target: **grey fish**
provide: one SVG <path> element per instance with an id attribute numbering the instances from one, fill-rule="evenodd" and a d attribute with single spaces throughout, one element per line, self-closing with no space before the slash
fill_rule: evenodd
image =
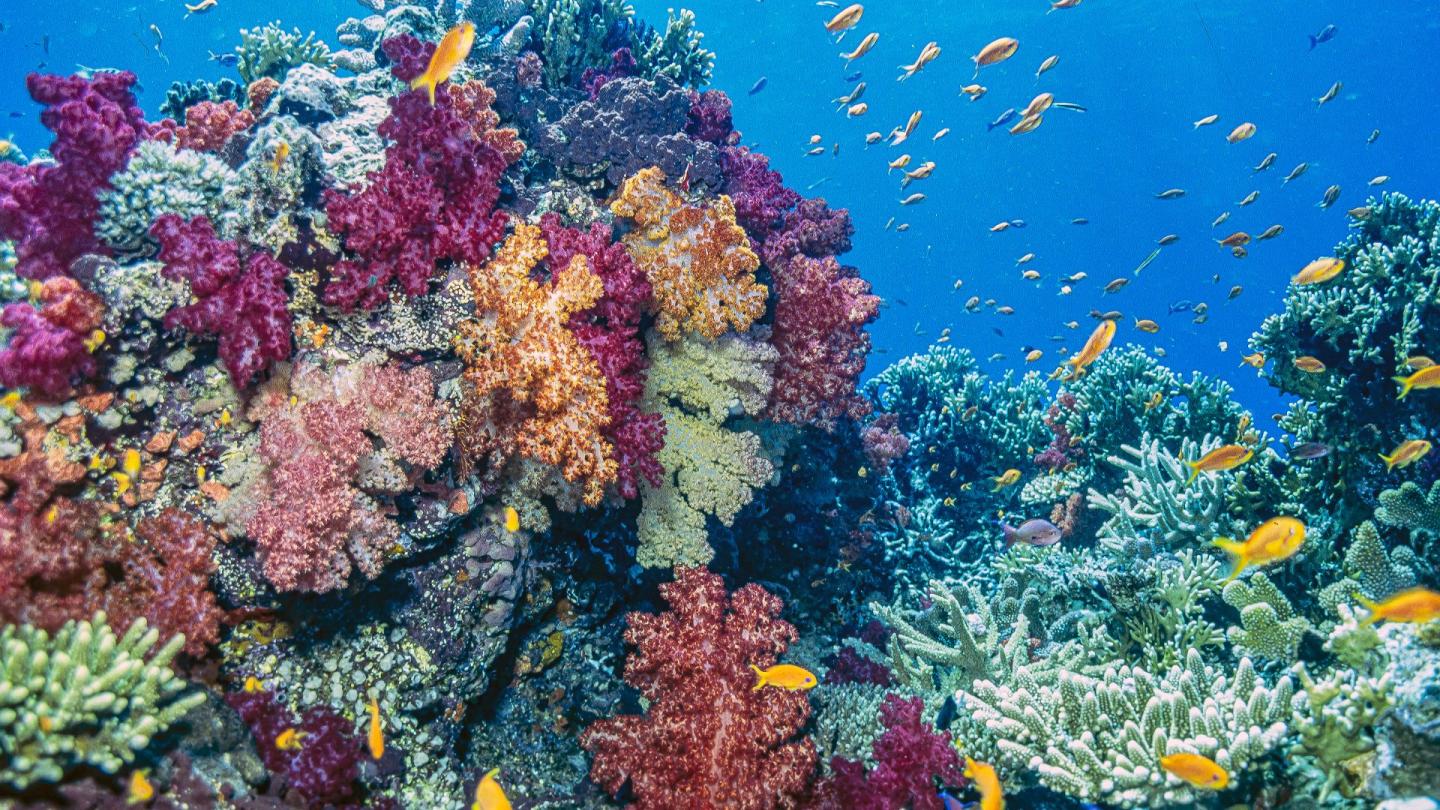
<path id="1" fill-rule="evenodd" d="M 1291 448 L 1289 455 L 1292 459 L 1301 460 L 1313 460 L 1323 458 L 1330 454 L 1332 448 L 1328 445 L 1318 442 L 1306 442 Z"/>
<path id="2" fill-rule="evenodd" d="M 1314 50 L 1319 44 L 1327 42 L 1333 39 L 1338 32 L 1338 28 L 1333 24 L 1326 24 L 1318 34 L 1309 36 L 1310 45 L 1309 50 Z"/>
<path id="3" fill-rule="evenodd" d="M 1325 190 L 1321 201 L 1316 205 L 1321 208 L 1326 209 L 1332 206 L 1337 200 L 1341 190 L 1340 185 L 1332 185 Z"/>
<path id="4" fill-rule="evenodd" d="M 1052 107 L 1066 109 L 1078 112 L 1088 112 L 1087 108 L 1078 104 L 1067 102 L 1058 102 L 1058 101 L 1051 104 Z"/>
<path id="5" fill-rule="evenodd" d="M 1237 204 L 1242 207 L 1250 205 L 1259 197 L 1260 193 L 1258 190 L 1254 190 Z"/>
<path id="6" fill-rule="evenodd" d="M 1009 221 L 1010 226 L 1014 228 L 1021 229 L 1025 228 L 1027 224 L 1025 220 L 1021 219 L 1013 219 Z"/>
<path id="7" fill-rule="evenodd" d="M 1161 253 L 1161 248 L 1157 247 L 1135 268 L 1134 275 L 1138 276 L 1140 272 L 1150 265 Z M 1110 285 L 1106 285 L 1106 292 L 1110 292 Z M 1111 282 L 1113 285 L 1115 282 Z"/>
<path id="8" fill-rule="evenodd" d="M 1255 237 L 1256 241 L 1263 241 L 1275 238 L 1283 233 L 1284 229 L 1282 225 L 1276 224 L 1269 227 Z"/>
<path id="9" fill-rule="evenodd" d="M 1170 303 L 1168 306 L 1168 314 L 1172 314 L 1180 312 L 1187 312 L 1191 310 L 1192 306 L 1192 302 L 1188 299 L 1182 299 L 1182 300 Z"/>
<path id="10" fill-rule="evenodd" d="M 768 83 L 768 77 L 763 76 L 759 78 L 748 92 L 748 95 L 753 96 L 764 90 Z"/>
<path id="11" fill-rule="evenodd" d="M 1368 145 L 1373 144 L 1380 136 L 1381 132 L 1378 128 L 1373 130 L 1367 138 L 1366 143 Z"/>
<path id="12" fill-rule="evenodd" d="M 1185 190 L 1177 188 L 1171 188 L 1154 195 L 1157 199 L 1168 200 L 1181 198 L 1186 194 Z"/>
<path id="13" fill-rule="evenodd" d="M 1308 162 L 1303 162 L 1298 165 L 1283 179 L 1282 184 L 1287 184 L 1291 181 L 1305 174 L 1309 167 Z"/>
<path id="14" fill-rule="evenodd" d="M 1231 215 L 1229 211 L 1225 211 L 1214 220 L 1211 225 L 1212 229 L 1227 221 Z"/>
<path id="15" fill-rule="evenodd" d="M 1023 522 L 1018 528 L 1002 522 L 1000 526 L 1004 535 L 1004 541 L 1007 548 L 1018 543 L 1040 547 L 1051 546 L 1061 541 L 1063 535 L 1062 531 L 1048 520 L 1040 519 L 1034 519 Z"/>
<path id="16" fill-rule="evenodd" d="M 209 50 L 209 60 L 219 63 L 223 67 L 229 68 L 237 65 L 239 60 L 237 55 L 233 53 L 218 54 Z"/>
<path id="17" fill-rule="evenodd" d="M 1156 241 L 1159 246 L 1164 246 L 1172 244 L 1179 241 L 1180 237 L 1176 234 L 1167 234 Z"/>
<path id="18" fill-rule="evenodd" d="M 1257 166 L 1252 169 L 1252 173 L 1258 173 L 1269 169 L 1274 163 L 1278 156 L 1276 152 L 1268 153 Z"/>
<path id="19" fill-rule="evenodd" d="M 857 72 L 845 77 L 845 82 L 854 82 L 860 80 L 863 76 L 863 72 Z"/>
<path id="20" fill-rule="evenodd" d="M 1337 81 L 1332 84 L 1322 96 L 1316 99 L 1317 107 L 1321 106 L 1335 99 L 1343 87 L 1343 82 Z"/>
<path id="21" fill-rule="evenodd" d="M 1076 225 L 1088 225 L 1089 221 L 1088 218 L 1082 217 L 1078 217 L 1071 220 L 1071 224 Z"/>
<path id="22" fill-rule="evenodd" d="M 1015 108 L 1010 108 L 1001 113 L 999 117 L 987 125 L 987 131 L 989 131 L 1006 124 L 1012 120 L 1016 114 Z"/>

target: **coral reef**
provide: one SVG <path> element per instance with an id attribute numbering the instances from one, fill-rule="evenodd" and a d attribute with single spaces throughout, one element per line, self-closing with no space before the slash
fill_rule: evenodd
<path id="1" fill-rule="evenodd" d="M 964 784 L 960 757 L 948 732 L 936 732 L 921 718 L 923 702 L 918 698 L 904 698 L 889 693 L 879 707 L 879 717 L 884 729 L 872 742 L 873 767 L 867 769 L 864 763 L 837 758 L 829 762 L 833 775 L 816 786 L 817 804 L 822 807 L 872 807 L 878 810 L 944 810 L 945 804 L 936 791 L 936 783 L 954 788 Z"/>
<path id="2" fill-rule="evenodd" d="M 297 28 L 286 32 L 277 21 L 261 27 L 240 30 L 241 43 L 235 48 L 236 68 L 246 86 L 265 78 L 282 80 L 291 69 L 304 64 L 313 64 L 328 68 L 332 62 L 329 48 L 325 43 L 315 39 L 315 34 L 302 35 Z"/>
<path id="3" fill-rule="evenodd" d="M 187 221 L 202 217 L 214 222 L 222 221 L 224 201 L 222 193 L 226 184 L 233 181 L 233 174 L 225 164 L 213 157 L 193 151 L 198 135 L 191 129 L 189 137 L 180 134 L 188 130 L 176 131 L 183 151 L 163 142 L 140 143 L 124 170 L 110 177 L 111 189 L 102 193 L 95 231 L 99 238 L 115 252 L 130 255 L 154 250 L 154 244 L 148 237 L 151 226 L 161 215 L 170 214 Z M 198 106 L 190 108 L 193 115 Z"/>

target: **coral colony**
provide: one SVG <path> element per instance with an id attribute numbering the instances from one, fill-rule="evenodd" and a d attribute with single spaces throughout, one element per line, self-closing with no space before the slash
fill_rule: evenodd
<path id="1" fill-rule="evenodd" d="M 1251 341 L 1266 378 L 1295 401 L 1269 435 L 1216 378 L 1177 375 L 1141 349 L 1118 344 L 1056 381 L 1035 373 L 989 378 L 966 349 L 940 345 L 860 382 L 880 301 L 844 259 L 854 230 L 846 210 L 797 194 L 735 131 L 725 93 L 705 88 L 712 60 L 686 11 L 651 29 L 620 0 L 498 0 L 399 7 L 340 26 L 337 49 L 277 24 L 241 32 L 236 81 L 175 83 L 154 120 L 136 106 L 131 73 L 29 77 L 26 85 L 54 139 L 47 153 L 0 163 L 0 236 L 5 242 L 0 436 L 0 805 L 492 807 L 499 792 L 525 807 L 945 808 L 1000 791 L 1016 806 L 1236 804 L 1356 807 L 1440 792 L 1440 626 L 1414 604 L 1440 576 L 1440 469 L 1431 458 L 1389 469 L 1376 453 L 1440 431 L 1440 394 L 1397 385 L 1440 351 L 1440 205 L 1388 194 L 1370 201 L 1335 252 L 1345 269 L 1320 283 L 1297 283 Z M 435 93 L 410 89 L 449 29 L 474 22 L 475 49 Z M 1212 541 L 1245 550 L 1280 515 L 1305 527 L 1299 550 L 1232 562 Z M 1202 456 L 1229 444 L 1243 463 L 1208 466 Z M 814 673 L 804 688 L 784 686 L 785 672 Z"/>

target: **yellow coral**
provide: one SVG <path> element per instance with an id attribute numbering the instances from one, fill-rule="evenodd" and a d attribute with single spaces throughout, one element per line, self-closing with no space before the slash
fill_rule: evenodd
<path id="1" fill-rule="evenodd" d="M 600 433 L 609 421 L 605 379 L 589 352 L 579 344 L 566 325 L 572 314 L 590 308 L 603 294 L 603 283 L 579 254 L 548 283 L 538 283 L 530 274 L 550 253 L 539 227 L 521 223 L 485 266 L 470 267 L 469 274 L 477 317 L 460 326 L 456 348 L 468 367 L 464 377 L 469 387 L 466 420 L 468 450 L 522 456 L 559 468 L 565 479 L 582 487 L 586 504 L 597 505 L 618 471 L 611 445 Z"/>
<path id="2" fill-rule="evenodd" d="M 736 224 L 734 204 L 726 195 L 703 207 L 688 205 L 665 185 L 665 173 L 656 167 L 644 169 L 627 179 L 611 208 L 615 215 L 633 220 L 637 228 L 623 239 L 637 266 L 645 272 L 652 286 L 658 331 L 669 341 L 678 340 L 686 330 L 714 340 L 730 329 L 743 332 L 765 312 L 768 290 L 754 279 L 760 260 L 749 247 L 745 231 Z"/>

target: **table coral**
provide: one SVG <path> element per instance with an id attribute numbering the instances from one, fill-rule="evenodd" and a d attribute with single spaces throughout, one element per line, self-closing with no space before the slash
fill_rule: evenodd
<path id="1" fill-rule="evenodd" d="M 817 762 L 813 742 L 796 737 L 811 712 L 805 692 L 771 688 L 755 691 L 752 666 L 767 668 L 799 637 L 793 626 L 778 618 L 783 602 L 756 584 L 745 585 L 728 596 L 722 578 L 703 569 L 678 568 L 673 582 L 661 586 L 661 594 L 671 608 L 659 614 L 630 613 L 624 640 L 635 648 L 625 664 L 625 680 L 650 702 L 644 715 L 627 715 L 594 722 L 580 739 L 592 756 L 591 777 L 613 795 L 628 781 L 639 809 L 702 806 L 748 809 L 781 807 L 794 802 L 807 785 Z"/>
<path id="2" fill-rule="evenodd" d="M 654 167 L 642 170 L 625 181 L 620 194 L 611 207 L 616 216 L 632 219 L 636 228 L 623 239 L 638 266 L 644 270 L 653 288 L 658 330 L 667 340 L 676 341 L 687 331 L 713 340 L 731 329 L 742 332 L 765 313 L 768 289 L 754 280 L 760 259 L 747 247 L 748 239 L 736 222 L 734 204 L 724 195 L 703 208 L 687 204 L 665 185 L 665 173 Z"/>
<path id="3" fill-rule="evenodd" d="M 567 480 L 583 486 L 585 502 L 595 506 L 618 475 L 613 446 L 602 434 L 611 419 L 605 378 L 593 358 L 566 326 L 573 316 L 594 306 L 604 296 L 604 286 L 582 253 L 574 253 L 566 267 L 545 285 L 532 279 L 531 274 L 550 254 L 541 227 L 520 223 L 487 265 L 471 267 L 470 278 L 477 318 L 462 325 L 456 339 L 457 349 L 466 363 L 467 401 L 462 441 L 471 456 L 528 457 L 560 468 Z"/>
<path id="4" fill-rule="evenodd" d="M 57 276 L 45 280 L 40 290 L 38 310 L 24 301 L 8 304 L 0 315 L 0 324 L 12 331 L 6 344 L 0 351 L 0 384 L 8 388 L 26 387 L 43 397 L 57 397 L 69 390 L 71 385 L 95 374 L 99 367 L 92 353 L 94 334 L 101 324 L 104 310 L 102 300 L 69 277 Z"/>

